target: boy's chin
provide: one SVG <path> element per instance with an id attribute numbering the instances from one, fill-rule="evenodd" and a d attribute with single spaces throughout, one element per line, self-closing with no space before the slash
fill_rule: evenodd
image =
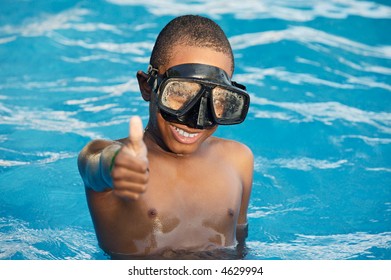
<path id="1" fill-rule="evenodd" d="M 200 145 L 194 144 L 189 145 L 176 143 L 172 145 L 169 145 L 170 152 L 179 156 L 183 156 L 190 155 L 196 152 L 199 147 L 198 146 Z"/>

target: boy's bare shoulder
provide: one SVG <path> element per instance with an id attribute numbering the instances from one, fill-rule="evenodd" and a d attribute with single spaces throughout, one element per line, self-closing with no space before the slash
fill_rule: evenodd
<path id="1" fill-rule="evenodd" d="M 234 161 L 250 161 L 252 165 L 253 158 L 253 154 L 250 148 L 246 145 L 240 142 L 228 139 L 221 138 L 215 137 L 211 137 L 210 140 L 211 146 L 218 150 L 222 155 L 228 159 L 232 159 Z"/>
<path id="2" fill-rule="evenodd" d="M 238 149 L 242 151 L 244 151 L 251 152 L 251 151 L 248 147 L 248 146 L 240 142 L 234 140 L 228 139 L 213 136 L 211 137 L 210 138 L 211 144 L 221 146 L 225 148 L 237 150 Z"/>
<path id="3" fill-rule="evenodd" d="M 233 140 L 229 140 L 215 137 L 211 137 L 210 139 L 212 147 L 216 147 L 213 150 L 217 151 L 217 156 L 221 159 L 229 163 L 237 173 L 241 179 L 243 188 L 243 209 L 241 209 L 241 213 L 239 219 L 239 223 L 243 224 L 246 223 L 246 218 L 247 208 L 249 197 L 251 192 L 254 167 L 254 157 L 252 152 L 250 148 L 244 144 Z"/>

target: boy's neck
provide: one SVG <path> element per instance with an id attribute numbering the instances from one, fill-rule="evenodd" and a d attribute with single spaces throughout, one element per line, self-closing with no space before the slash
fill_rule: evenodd
<path id="1" fill-rule="evenodd" d="M 154 149 L 154 150 L 176 158 L 180 157 L 184 157 L 186 155 L 181 154 L 177 154 L 171 151 L 164 142 L 163 140 L 157 132 L 152 128 L 148 124 L 146 128 L 145 129 L 144 136 L 145 134 L 145 139 L 148 148 L 150 148 Z M 151 144 L 149 146 L 148 143 L 149 143 Z"/>

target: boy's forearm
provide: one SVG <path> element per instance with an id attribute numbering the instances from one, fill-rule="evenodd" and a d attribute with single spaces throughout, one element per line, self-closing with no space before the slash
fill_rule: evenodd
<path id="1" fill-rule="evenodd" d="M 79 155 L 78 164 L 80 173 L 83 179 L 85 186 L 99 192 L 106 190 L 104 189 L 112 188 L 112 181 L 110 171 L 113 159 L 116 153 L 122 146 L 122 144 L 118 142 L 102 142 L 95 141 L 88 145 L 83 149 Z"/>

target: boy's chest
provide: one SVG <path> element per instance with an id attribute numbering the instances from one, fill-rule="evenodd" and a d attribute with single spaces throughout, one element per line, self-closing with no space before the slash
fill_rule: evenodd
<path id="1" fill-rule="evenodd" d="M 185 161 L 182 165 L 173 165 L 159 166 L 151 164 L 151 175 L 147 191 L 143 194 L 142 199 L 145 206 L 149 209 L 150 217 L 153 221 L 158 221 L 161 226 L 162 231 L 167 232 L 176 228 L 180 228 L 184 231 L 186 227 L 194 231 L 194 228 L 208 228 L 217 232 L 221 232 L 232 231 L 232 226 L 236 224 L 236 221 L 239 214 L 242 191 L 242 187 L 240 179 L 236 173 L 227 165 L 222 164 L 218 165 L 211 164 L 210 162 L 196 162 L 192 164 Z"/>
<path id="2" fill-rule="evenodd" d="M 179 161 L 174 163 L 166 162 L 163 165 L 158 162 L 150 164 L 150 179 L 148 185 L 147 191 L 144 195 L 147 200 L 151 203 L 161 204 L 180 209 L 184 211 L 197 211 L 201 213 L 204 211 L 210 212 L 220 207 L 229 208 L 235 208 L 240 201 L 242 189 L 241 181 L 236 171 L 229 164 L 222 162 L 218 163 L 213 161 L 203 160 L 196 160 L 192 161 Z"/>

